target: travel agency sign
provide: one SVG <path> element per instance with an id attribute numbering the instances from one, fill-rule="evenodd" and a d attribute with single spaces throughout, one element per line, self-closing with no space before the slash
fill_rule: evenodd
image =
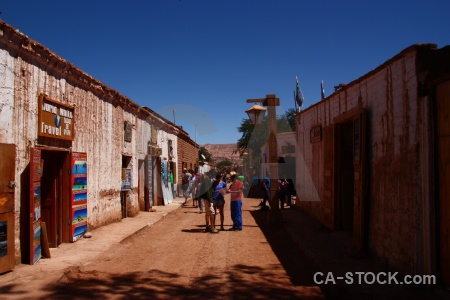
<path id="1" fill-rule="evenodd" d="M 73 141 L 74 137 L 74 107 L 62 103 L 51 99 L 44 95 L 39 95 L 38 120 L 38 136 L 47 137 L 65 140 Z"/>

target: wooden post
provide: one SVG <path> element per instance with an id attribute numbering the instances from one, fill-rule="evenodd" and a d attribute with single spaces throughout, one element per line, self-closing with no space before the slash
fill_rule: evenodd
<path id="1" fill-rule="evenodd" d="M 268 107 L 269 138 L 268 142 L 269 150 L 270 176 L 270 201 L 269 222 L 271 225 L 278 226 L 282 225 L 282 217 L 281 212 L 279 208 L 278 189 L 278 181 L 279 177 L 278 166 L 278 156 L 277 133 L 276 106 L 279 106 L 279 99 L 274 94 L 270 94 L 266 96 L 263 105 Z"/>
<path id="2" fill-rule="evenodd" d="M 278 166 L 277 126 L 276 115 L 276 106 L 280 105 L 279 97 L 277 99 L 275 94 L 268 94 L 265 98 L 255 99 L 248 99 L 247 103 L 261 102 L 264 106 L 268 107 L 269 138 L 268 141 L 269 150 L 270 178 L 270 199 L 269 224 L 276 226 L 282 225 L 282 217 L 281 212 L 279 208 L 278 189 L 278 181 L 279 177 Z"/>
<path id="3" fill-rule="evenodd" d="M 51 254 L 50 253 L 48 240 L 46 228 L 46 224 L 45 222 L 41 222 L 41 252 L 43 257 L 47 258 L 51 258 Z"/>

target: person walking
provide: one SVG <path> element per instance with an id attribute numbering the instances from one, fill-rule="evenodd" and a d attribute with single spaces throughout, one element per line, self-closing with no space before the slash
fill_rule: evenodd
<path id="1" fill-rule="evenodd" d="M 196 190 L 196 194 L 194 199 L 196 199 L 198 203 L 199 209 L 199 213 L 203 213 L 203 201 L 200 194 L 201 190 L 201 185 L 203 184 L 204 180 L 204 174 L 200 174 L 198 180 L 198 185 Z"/>
<path id="2" fill-rule="evenodd" d="M 219 212 L 220 218 L 220 230 L 224 231 L 224 207 L 225 201 L 224 196 L 226 193 L 226 178 L 219 173 L 216 175 L 216 179 L 213 185 L 214 190 L 213 197 L 214 208 L 217 216 L 217 211 Z"/>
<path id="3" fill-rule="evenodd" d="M 203 202 L 205 209 L 205 221 L 206 225 L 205 228 L 205 232 L 216 233 L 220 233 L 215 227 L 215 210 L 213 206 L 213 196 L 212 198 L 213 191 L 212 182 L 210 176 L 213 174 L 211 170 L 206 173 L 204 177 L 203 183 L 201 184 L 199 194 L 200 192 L 200 198 Z"/>
<path id="4" fill-rule="evenodd" d="M 191 170 L 190 169 L 191 174 L 189 178 L 188 188 L 185 197 L 185 204 L 190 195 L 193 199 L 193 206 L 196 207 L 194 199 L 195 195 L 196 178 L 196 177 L 195 173 Z"/>
<path id="5" fill-rule="evenodd" d="M 266 204 L 266 202 L 268 202 L 270 207 L 270 177 L 269 179 L 270 174 L 267 170 L 266 175 L 263 179 L 262 184 L 262 186 L 263 198 L 261 210 L 268 210 L 269 207 Z"/>
<path id="6" fill-rule="evenodd" d="M 279 179 L 278 181 L 280 193 L 280 208 L 283 209 L 284 209 L 285 203 L 289 206 L 291 206 L 291 197 L 290 193 L 288 189 L 288 181 L 285 179 Z"/>
<path id="7" fill-rule="evenodd" d="M 183 197 L 185 197 L 185 202 L 182 204 L 185 205 L 187 201 L 187 191 L 189 184 L 189 179 L 190 175 L 185 168 L 183 173 L 182 174 L 182 186 L 181 186 L 183 193 Z"/>
<path id="8" fill-rule="evenodd" d="M 171 169 L 169 176 L 169 178 L 170 186 L 172 190 L 172 195 L 174 199 L 176 195 L 175 196 L 174 183 L 174 179 L 173 172 Z"/>
<path id="9" fill-rule="evenodd" d="M 193 205 L 195 208 L 199 207 L 199 202 L 196 196 L 197 194 L 198 187 L 200 178 L 199 174 L 195 173 L 194 178 L 193 188 L 192 191 Z"/>
<path id="10" fill-rule="evenodd" d="M 232 171 L 231 178 L 231 184 L 227 192 L 230 193 L 230 205 L 231 217 L 233 224 L 232 228 L 229 229 L 232 231 L 241 231 L 243 226 L 242 213 L 243 183 L 237 179 L 237 174 Z"/>
<path id="11" fill-rule="evenodd" d="M 255 170 L 253 168 L 252 173 L 253 171 L 253 176 L 250 188 L 247 197 L 252 198 L 260 198 L 261 195 L 260 190 L 260 181 L 258 176 L 257 175 Z M 260 204 L 261 207 L 262 203 L 262 201 Z"/>

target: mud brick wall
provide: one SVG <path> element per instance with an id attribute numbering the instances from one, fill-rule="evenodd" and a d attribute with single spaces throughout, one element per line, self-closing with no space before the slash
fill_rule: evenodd
<path id="1" fill-rule="evenodd" d="M 324 195 L 324 151 L 323 140 L 314 143 L 310 142 L 310 129 L 319 124 L 323 128 L 336 123 L 335 118 L 341 116 L 358 105 L 363 107 L 367 114 L 367 147 L 366 152 L 367 168 L 366 176 L 370 182 L 365 204 L 367 209 L 366 223 L 367 233 L 367 245 L 370 252 L 397 269 L 411 273 L 418 267 L 414 265 L 420 249 L 416 247 L 418 224 L 420 224 L 420 212 L 422 167 L 421 163 L 422 135 L 422 108 L 418 94 L 416 67 L 416 52 L 412 48 L 390 60 L 381 66 L 297 115 L 297 148 L 296 152 L 297 162 L 297 190 L 299 199 L 298 206 L 320 220 L 324 219 L 322 203 Z"/>

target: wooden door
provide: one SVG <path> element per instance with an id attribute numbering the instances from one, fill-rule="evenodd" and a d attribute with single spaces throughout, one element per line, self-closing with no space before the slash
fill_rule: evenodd
<path id="1" fill-rule="evenodd" d="M 87 226 L 88 212 L 87 208 L 88 200 L 88 174 L 87 153 L 79 152 L 71 152 L 71 177 L 70 206 L 70 213 L 71 227 L 69 241 L 74 242 L 83 237 L 84 233 L 87 232 Z"/>
<path id="2" fill-rule="evenodd" d="M 71 225 L 72 221 L 71 217 L 72 199 L 72 176 L 69 175 L 72 174 L 72 156 L 66 153 L 63 164 L 62 175 L 62 197 L 58 211 L 61 217 L 59 226 L 61 227 L 58 231 L 61 237 L 58 241 L 58 245 L 61 243 L 66 243 L 70 242 L 72 237 L 71 232 Z"/>
<path id="3" fill-rule="evenodd" d="M 15 200 L 14 196 L 15 186 L 15 145 L 11 144 L 0 144 L 0 274 L 12 270 L 15 264 L 14 227 L 15 227 L 14 220 L 15 219 L 14 215 Z"/>
<path id="4" fill-rule="evenodd" d="M 138 200 L 139 210 L 141 211 L 145 211 L 145 190 L 144 192 L 145 184 L 145 161 L 143 160 L 138 160 Z"/>
<path id="5" fill-rule="evenodd" d="M 335 161 L 335 134 L 334 136 L 335 129 L 333 124 L 324 128 L 323 133 L 323 143 L 324 147 L 323 151 L 324 155 L 324 187 L 323 202 L 322 207 L 324 220 L 323 218 L 324 226 L 330 229 L 335 229 Z"/>
<path id="6" fill-rule="evenodd" d="M 5 213 L 14 211 L 15 201 L 14 202 L 15 172 L 15 145 L 11 144 L 0 144 L 0 213 Z"/>
<path id="7" fill-rule="evenodd" d="M 59 183 L 58 152 L 52 151 L 42 150 L 43 170 L 41 181 L 41 221 L 46 223 L 46 230 L 48 242 L 50 248 L 57 248 L 57 200 L 59 196 Z"/>
<path id="8" fill-rule="evenodd" d="M 163 205 L 164 200 L 162 192 L 162 186 L 161 177 L 160 175 L 162 171 L 161 161 L 161 157 L 154 157 L 153 179 L 154 180 L 153 184 L 154 190 L 154 205 L 159 206 L 159 205 Z"/>
<path id="9" fill-rule="evenodd" d="M 450 286 L 450 81 L 442 84 L 437 87 L 437 119 L 438 126 L 437 131 L 438 163 L 437 161 L 439 189 L 438 204 L 439 252 L 438 270 L 440 275 L 441 280 L 445 285 Z"/>
<path id="10" fill-rule="evenodd" d="M 366 135 L 365 114 L 362 110 L 353 121 L 353 151 L 354 173 L 354 215 L 353 230 L 354 242 L 357 250 L 361 252 L 364 248 L 365 214 L 365 183 L 365 147 L 366 143 L 365 141 Z"/>
<path id="11" fill-rule="evenodd" d="M 30 214 L 29 219 L 29 261 L 31 265 L 35 263 L 42 257 L 41 250 L 41 211 L 41 181 L 43 170 L 43 162 L 41 156 L 42 154 L 40 149 L 32 148 L 30 150 L 30 195 L 29 210 Z"/>

